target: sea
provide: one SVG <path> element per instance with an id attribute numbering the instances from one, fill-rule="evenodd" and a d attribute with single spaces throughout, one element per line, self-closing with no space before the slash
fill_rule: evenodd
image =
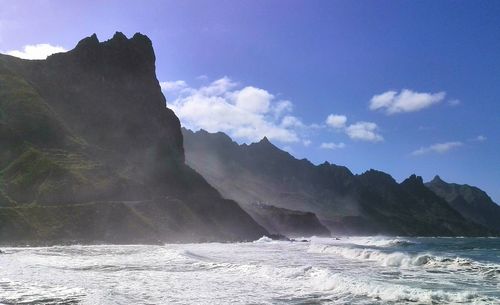
<path id="1" fill-rule="evenodd" d="M 500 238 L 412 238 L 375 236 L 377 237 L 301 238 L 294 241 L 277 241 L 264 237 L 254 242 L 147 245 L 83 245 L 40 247 L 3 247 L 0 256 L 0 304 L 230 304 L 490 304 L 500 304 Z"/>

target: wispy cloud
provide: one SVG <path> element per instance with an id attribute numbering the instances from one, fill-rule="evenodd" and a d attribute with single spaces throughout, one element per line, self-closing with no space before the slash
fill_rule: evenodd
<path id="1" fill-rule="evenodd" d="M 341 149 L 346 147 L 345 143 L 341 142 L 339 143 L 327 142 L 325 143 L 321 143 L 320 148 L 324 149 L 328 149 L 332 150 Z"/>
<path id="2" fill-rule="evenodd" d="M 483 135 L 479 135 L 474 138 L 470 139 L 470 141 L 481 142 L 483 142 L 487 140 L 487 139 L 488 138 Z"/>
<path id="3" fill-rule="evenodd" d="M 55 46 L 48 44 L 38 44 L 34 45 L 28 45 L 24 46 L 22 50 L 12 50 L 5 52 L 6 54 L 24 59 L 46 59 L 50 55 L 55 53 L 66 52 L 67 50 L 60 46 Z"/>
<path id="4" fill-rule="evenodd" d="M 178 81 L 168 81 L 160 82 L 160 84 L 162 91 L 167 91 L 165 92 L 172 91 L 176 91 L 181 90 L 187 88 L 187 84 L 185 81 L 181 80 L 176 80 Z"/>
<path id="5" fill-rule="evenodd" d="M 206 81 L 208 80 L 208 76 L 204 74 L 197 76 L 196 79 L 202 81 Z"/>
<path id="6" fill-rule="evenodd" d="M 461 101 L 457 99 L 455 99 L 447 101 L 448 105 L 452 107 L 453 107 L 457 106 L 461 104 Z"/>
<path id="7" fill-rule="evenodd" d="M 393 114 L 418 111 L 431 106 L 440 102 L 444 99 L 446 94 L 445 92 L 431 93 L 421 93 L 406 89 L 404 89 L 400 92 L 392 91 L 388 91 L 378 95 L 373 96 L 370 101 L 369 108 L 372 110 L 384 110 L 386 114 Z"/>
<path id="8" fill-rule="evenodd" d="M 463 143 L 459 141 L 451 141 L 453 142 L 437 143 L 426 147 L 422 147 L 412 152 L 411 155 L 416 156 L 418 156 L 430 153 L 435 153 L 442 154 L 446 153 L 451 150 L 458 147 L 463 146 Z"/>

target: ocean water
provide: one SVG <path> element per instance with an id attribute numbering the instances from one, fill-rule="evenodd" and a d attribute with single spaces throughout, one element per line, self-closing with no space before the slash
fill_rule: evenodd
<path id="1" fill-rule="evenodd" d="M 272 241 L 265 237 L 250 243 L 169 244 L 162 246 L 140 245 L 61 246 L 29 248 L 3 248 L 4 254 L 0 254 L 0 304 L 273 304 L 500 304 L 500 238 L 409 238 L 375 237 L 310 238 L 305 242 Z"/>

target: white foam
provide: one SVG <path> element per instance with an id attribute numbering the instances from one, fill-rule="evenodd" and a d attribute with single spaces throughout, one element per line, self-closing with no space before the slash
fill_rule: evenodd
<path id="1" fill-rule="evenodd" d="M 348 304 L 448 304 L 500 304 L 499 283 L 496 278 L 499 269 L 484 269 L 485 276 L 479 276 L 479 262 L 462 258 L 437 257 L 435 253 L 410 254 L 417 248 L 392 252 L 390 247 L 380 246 L 400 238 L 378 238 L 375 242 L 362 238 L 343 238 L 339 240 L 315 238 L 309 243 L 281 242 L 264 238 L 258 242 L 242 243 L 170 244 L 163 246 L 106 246 L 12 249 L 15 254 L 0 256 L 1 276 L 18 281 L 0 280 L 0 303 L 19 303 L 23 300 L 30 300 L 27 292 L 35 292 L 34 300 L 39 302 L 41 296 L 64 300 L 72 297 L 82 304 L 233 304 L 237 305 L 258 304 L 318 303 L 325 302 Z M 363 247 L 362 243 L 379 245 Z"/>
<path id="2" fill-rule="evenodd" d="M 319 291 L 329 291 L 333 293 L 348 296 L 352 295 L 363 296 L 379 300 L 391 302 L 400 302 L 405 301 L 429 304 L 436 304 L 468 302 L 478 297 L 476 293 L 466 291 L 458 293 L 448 293 L 441 290 L 427 290 L 394 284 L 362 280 L 358 278 L 348 277 L 340 274 L 336 274 L 324 269 L 316 269 L 311 271 L 311 281 Z"/>
<path id="3" fill-rule="evenodd" d="M 410 268 L 424 266 L 422 267 L 444 268 L 450 270 L 466 270 L 475 273 L 479 273 L 491 277 L 496 277 L 500 272 L 500 266 L 496 264 L 490 264 L 480 263 L 466 258 L 458 257 L 452 258 L 436 256 L 429 253 L 422 253 L 414 255 L 402 252 L 385 252 L 380 250 L 368 248 L 356 248 L 348 246 L 336 245 L 311 244 L 307 252 L 313 253 L 334 254 L 347 259 L 364 260 L 375 262 L 381 266 Z"/>
<path id="4" fill-rule="evenodd" d="M 5 302 L 15 304 L 63 304 L 76 303 L 80 298 L 84 296 L 84 291 L 80 288 L 71 288 L 63 286 L 52 286 L 35 283 L 28 284 L 11 280 L 3 277 L 0 281 L 0 302 Z"/>
<path id="5" fill-rule="evenodd" d="M 413 256 L 400 252 L 396 252 L 388 253 L 373 249 L 365 248 L 355 248 L 340 246 L 324 245 L 312 244 L 308 251 L 312 253 L 326 253 L 338 255 L 348 259 L 367 260 L 375 261 L 379 263 L 383 266 L 420 266 L 428 263 L 432 258 L 432 256 L 425 254 Z"/>
<path id="6" fill-rule="evenodd" d="M 273 242 L 273 239 L 270 238 L 266 236 L 263 236 L 257 240 L 253 241 L 253 243 L 266 243 Z"/>

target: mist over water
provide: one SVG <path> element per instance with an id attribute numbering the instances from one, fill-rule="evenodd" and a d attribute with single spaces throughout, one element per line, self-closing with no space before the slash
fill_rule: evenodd
<path id="1" fill-rule="evenodd" d="M 500 304 L 500 238 L 402 238 L 374 237 L 312 238 L 305 242 L 272 241 L 266 237 L 251 243 L 168 244 L 163 246 L 137 245 L 63 246 L 32 248 L 3 248 L 4 254 L 0 255 L 0 304 Z"/>

